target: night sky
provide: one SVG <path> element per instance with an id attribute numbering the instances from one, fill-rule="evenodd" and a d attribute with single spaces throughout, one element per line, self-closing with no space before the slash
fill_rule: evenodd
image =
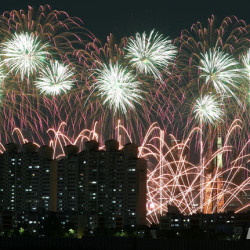
<path id="1" fill-rule="evenodd" d="M 198 21 L 206 24 L 209 17 L 213 14 L 219 22 L 226 16 L 236 15 L 240 19 L 242 19 L 249 23 L 249 17 L 250 1 L 246 0 L 228 1 L 223 0 L 211 1 L 186 1 L 174 0 L 170 1 L 166 0 L 159 1 L 155 0 L 147 1 L 129 1 L 123 0 L 111 1 L 105 0 L 101 1 L 93 0 L 57 0 L 53 1 L 49 0 L 32 0 L 1 0 L 0 12 L 15 9 L 27 9 L 28 4 L 34 7 L 48 3 L 54 9 L 67 11 L 70 16 L 80 17 L 85 24 L 85 27 L 91 31 L 95 36 L 105 41 L 108 34 L 113 33 L 118 39 L 124 36 L 134 35 L 137 32 L 149 31 L 154 29 L 173 39 L 179 35 L 182 29 L 190 29 L 191 25 Z"/>

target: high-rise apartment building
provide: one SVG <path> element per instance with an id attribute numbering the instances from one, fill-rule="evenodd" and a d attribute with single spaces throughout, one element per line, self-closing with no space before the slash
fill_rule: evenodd
<path id="1" fill-rule="evenodd" d="M 65 156 L 59 160 L 52 160 L 53 149 L 47 146 L 38 147 L 31 143 L 23 144 L 21 152 L 16 144 L 12 143 L 6 145 L 6 151 L 0 155 L 0 213 L 3 222 L 7 218 L 12 218 L 12 222 L 8 224 L 14 227 L 21 224 L 29 224 L 29 228 L 38 229 L 43 223 L 44 218 L 49 211 L 57 212 L 63 226 L 70 222 L 74 225 L 82 225 L 81 227 L 92 229 L 99 227 L 106 228 L 120 228 L 124 226 L 129 226 L 133 227 L 146 224 L 146 186 L 147 162 L 143 159 L 137 158 L 138 152 L 138 148 L 136 144 L 131 143 L 127 144 L 120 151 L 118 142 L 114 140 L 110 140 L 105 143 L 105 150 L 99 150 L 99 143 L 96 141 L 89 141 L 85 143 L 85 150 L 78 152 L 78 147 L 71 145 L 65 147 Z"/>
<path id="2" fill-rule="evenodd" d="M 12 214 L 13 221 L 12 224 L 16 225 L 20 223 L 34 224 L 38 223 L 37 217 L 44 214 L 49 211 L 50 201 L 51 174 L 54 170 L 55 173 L 56 162 L 52 158 L 52 148 L 45 146 L 38 148 L 34 144 L 30 143 L 23 144 L 21 153 L 18 151 L 18 147 L 15 143 L 6 144 L 6 152 L 0 155 L 0 214 L 4 217 L 5 213 Z"/>
<path id="3" fill-rule="evenodd" d="M 99 150 L 99 143 L 95 141 L 89 141 L 85 143 L 85 150 L 77 154 L 78 148 L 74 146 L 67 146 L 65 149 L 66 156 L 58 162 L 57 210 L 63 214 L 67 214 L 75 220 L 77 216 L 83 220 L 86 227 L 93 229 L 97 227 L 114 228 L 120 228 L 127 225 L 133 227 L 146 224 L 146 186 L 147 164 L 145 160 L 137 158 L 138 153 L 138 149 L 137 145 L 132 143 L 126 144 L 122 150 L 119 150 L 118 142 L 114 140 L 110 140 L 105 143 L 106 150 Z M 68 218 L 66 222 L 74 220 Z"/>

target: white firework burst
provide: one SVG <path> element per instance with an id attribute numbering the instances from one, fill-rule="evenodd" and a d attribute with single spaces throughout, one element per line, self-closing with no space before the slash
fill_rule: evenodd
<path id="1" fill-rule="evenodd" d="M 218 50 L 210 50 L 206 53 L 201 55 L 201 59 L 199 68 L 201 71 L 200 78 L 204 78 L 206 84 L 212 83 L 216 92 L 223 96 L 232 96 L 238 100 L 235 94 L 233 89 L 237 89 L 240 81 L 242 77 L 242 71 L 239 66 L 239 63 L 230 55 L 226 53 L 222 52 Z"/>
<path id="2" fill-rule="evenodd" d="M 47 52 L 48 44 L 42 44 L 39 40 L 37 36 L 32 33 L 31 34 L 27 33 L 17 33 L 13 34 L 12 38 L 11 38 L 6 41 L 2 43 L 2 51 L 1 55 L 3 56 L 3 63 L 8 67 L 10 71 L 20 75 L 22 81 L 26 75 L 28 79 L 31 73 L 32 74 L 40 68 L 43 67 L 46 60 L 46 56 L 50 53 Z"/>
<path id="3" fill-rule="evenodd" d="M 140 82 L 136 80 L 134 75 L 125 67 L 120 66 L 117 62 L 116 64 L 109 63 L 109 65 L 103 65 L 102 69 L 97 69 L 96 72 L 97 74 L 95 88 L 98 92 L 98 96 L 102 97 L 102 102 L 105 106 L 106 103 L 115 113 L 119 110 L 124 114 L 130 109 L 135 109 L 134 103 L 139 103 L 140 100 L 144 98 L 140 95 L 142 92 L 139 86 Z"/>
<path id="4" fill-rule="evenodd" d="M 250 50 L 249 48 L 247 52 L 244 56 L 243 54 L 242 60 L 245 67 L 248 78 L 250 81 Z"/>
<path id="5" fill-rule="evenodd" d="M 212 94 L 208 94 L 198 99 L 197 98 L 194 110 L 195 118 L 200 119 L 205 122 L 209 123 L 214 124 L 215 121 L 221 120 L 222 114 L 223 114 L 220 103 L 216 100 L 215 96 L 211 95 Z"/>
<path id="6" fill-rule="evenodd" d="M 246 76 L 248 80 L 248 100 L 250 103 L 250 89 L 249 91 L 250 87 L 250 50 L 249 48 L 247 52 L 244 56 L 243 54 L 242 61 L 245 67 Z"/>
<path id="7" fill-rule="evenodd" d="M 43 93 L 46 95 L 58 95 L 66 92 L 72 88 L 74 80 L 74 72 L 68 65 L 64 65 L 55 60 L 54 62 L 50 60 L 50 64 L 43 69 L 41 70 L 40 75 L 36 81 L 35 82 L 36 87 Z"/>
<path id="8" fill-rule="evenodd" d="M 136 33 L 135 38 L 130 38 L 126 47 L 127 54 L 125 58 L 129 58 L 130 63 L 137 68 L 138 72 L 145 74 L 151 74 L 157 79 L 161 79 L 161 70 L 167 70 L 169 63 L 173 61 L 177 53 L 177 49 L 171 42 L 168 38 L 164 38 L 153 30 L 148 37 L 145 32 L 141 35 L 138 33 Z"/>

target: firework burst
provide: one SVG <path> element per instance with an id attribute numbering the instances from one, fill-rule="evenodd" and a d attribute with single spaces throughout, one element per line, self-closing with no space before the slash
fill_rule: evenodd
<path id="1" fill-rule="evenodd" d="M 33 73 L 38 71 L 38 69 L 43 67 L 45 63 L 47 54 L 48 44 L 41 44 L 41 42 L 34 34 L 30 34 L 26 33 L 21 33 L 19 34 L 15 33 L 12 38 L 2 43 L 2 55 L 4 59 L 3 62 L 9 69 L 12 72 L 16 74 L 20 74 L 21 80 L 23 80 L 25 76 L 29 77 Z"/>
<path id="2" fill-rule="evenodd" d="M 40 77 L 35 81 L 35 84 L 40 91 L 46 95 L 58 95 L 62 93 L 65 93 L 72 88 L 73 84 L 73 80 L 74 74 L 73 70 L 67 65 L 62 64 L 57 61 L 50 61 L 50 65 L 49 65 L 44 69 L 42 69 L 40 73 Z"/>
<path id="3" fill-rule="evenodd" d="M 222 114 L 221 106 L 217 101 L 213 95 L 209 94 L 206 95 L 196 100 L 196 102 L 194 110 L 195 118 L 197 118 L 201 119 L 205 122 L 209 123 L 214 124 L 214 122 L 220 120 L 223 113 Z"/>
<path id="4" fill-rule="evenodd" d="M 100 96 L 104 105 L 108 105 L 115 113 L 119 110 L 126 115 L 128 109 L 135 109 L 134 104 L 139 102 L 143 99 L 141 95 L 142 91 L 140 89 L 140 82 L 136 80 L 135 76 L 125 67 L 120 66 L 117 62 L 114 66 L 110 63 L 109 65 L 103 65 L 103 68 L 100 70 L 96 70 L 98 74 L 96 79 L 97 83 L 95 84 L 95 88 L 98 92 L 98 96 Z"/>
<path id="5" fill-rule="evenodd" d="M 250 50 L 249 48 L 247 52 L 244 56 L 243 54 L 242 61 L 246 69 L 246 71 L 249 81 L 250 79 Z"/>
<path id="6" fill-rule="evenodd" d="M 239 63 L 231 56 L 218 50 L 211 50 L 211 48 L 208 52 L 203 55 L 201 55 L 201 59 L 199 68 L 201 71 L 200 78 L 205 80 L 205 84 L 209 85 L 209 83 L 212 83 L 216 92 L 221 94 L 222 96 L 226 96 L 231 95 L 238 99 L 234 93 L 233 89 L 238 88 L 237 87 L 242 80 L 242 71 L 239 66 Z"/>
<path id="7" fill-rule="evenodd" d="M 177 49 L 171 42 L 168 38 L 164 38 L 164 37 L 153 30 L 148 37 L 145 32 L 141 35 L 138 33 L 136 33 L 135 38 L 130 38 L 126 47 L 127 55 L 126 53 L 126 58 L 128 58 L 131 65 L 136 67 L 139 73 L 144 74 L 151 74 L 157 79 L 161 79 L 161 71 L 167 71 L 167 67 L 169 63 L 173 61 L 177 53 Z"/>

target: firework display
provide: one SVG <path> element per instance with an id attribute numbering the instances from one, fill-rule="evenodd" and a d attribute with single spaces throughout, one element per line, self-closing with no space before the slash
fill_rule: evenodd
<path id="1" fill-rule="evenodd" d="M 195 129 L 191 131 L 187 138 L 183 142 L 178 142 L 171 136 L 173 142 L 171 146 L 164 143 L 161 150 L 154 150 L 154 144 L 146 140 L 141 149 L 141 155 L 157 159 L 157 165 L 148 175 L 148 221 L 158 223 L 158 215 L 163 211 L 167 211 L 169 204 L 178 207 L 181 212 L 185 214 L 193 214 L 201 211 L 208 213 L 224 212 L 232 203 L 237 204 L 239 208 L 245 205 L 242 199 L 244 193 L 248 191 L 250 187 L 250 180 L 248 177 L 242 182 L 242 172 L 246 171 L 249 177 L 249 169 L 246 168 L 249 159 L 249 154 L 244 153 L 249 145 L 250 140 L 245 143 L 243 148 L 238 151 L 236 158 L 229 163 L 228 168 L 224 168 L 221 172 L 218 168 L 214 168 L 213 176 L 201 186 L 200 179 L 204 179 L 204 172 L 209 171 L 211 163 L 220 155 L 226 155 L 229 153 L 235 153 L 233 148 L 228 144 L 228 140 L 235 129 L 240 129 L 240 122 L 236 120 L 231 126 L 225 140 L 224 144 L 221 148 L 214 152 L 212 156 L 205 161 L 202 168 L 198 165 L 193 164 L 189 159 L 188 154 L 192 133 L 196 133 Z M 200 200 L 201 193 L 202 197 L 207 196 L 201 204 Z M 161 136 L 153 138 L 159 143 Z M 150 130 L 159 129 L 155 124 Z M 222 178 L 224 179 L 221 184 L 217 180 Z M 209 193 L 205 192 L 209 189 Z M 222 199 L 226 197 L 225 201 Z"/>
<path id="2" fill-rule="evenodd" d="M 129 58 L 130 63 L 137 68 L 138 72 L 145 74 L 151 74 L 157 79 L 161 77 L 161 70 L 166 71 L 169 63 L 174 60 L 177 53 L 176 49 L 174 45 L 172 45 L 171 41 L 159 34 L 153 30 L 148 37 L 145 32 L 141 35 L 137 32 L 135 38 L 130 38 L 126 47 L 127 53 L 126 57 Z"/>
<path id="3" fill-rule="evenodd" d="M 103 69 L 97 71 L 98 76 L 97 77 L 97 88 L 99 92 L 99 96 L 104 97 L 103 104 L 108 103 L 111 108 L 115 112 L 119 109 L 121 109 L 123 113 L 127 113 L 127 106 L 133 109 L 134 107 L 133 102 L 138 102 L 139 99 L 141 99 L 140 92 L 139 87 L 138 89 L 139 82 L 135 80 L 133 74 L 126 69 L 128 68 L 121 68 L 117 63 L 114 65 L 110 64 L 109 66 L 104 65 Z"/>
<path id="4" fill-rule="evenodd" d="M 184 214 L 224 212 L 234 203 L 239 211 L 248 206 L 242 197 L 250 192 L 249 145 L 249 96 L 250 56 L 249 25 L 235 17 L 225 17 L 218 26 L 213 16 L 209 19 L 207 28 L 198 22 L 190 30 L 183 30 L 180 36 L 173 40 L 160 34 L 154 30 L 149 33 L 136 33 L 134 37 L 124 37 L 118 42 L 113 35 L 108 36 L 105 44 L 84 28 L 81 19 L 70 17 L 66 12 L 53 10 L 48 5 L 39 7 L 37 13 L 31 6 L 26 10 L 4 12 L 0 19 L 0 154 L 5 151 L 4 145 L 18 135 L 15 139 L 22 143 L 33 140 L 37 145 L 50 144 L 53 148 L 55 159 L 64 156 L 64 145 L 77 145 L 82 149 L 82 140 L 99 140 L 102 150 L 105 139 L 116 138 L 122 146 L 127 140 L 140 144 L 138 157 L 144 157 L 148 163 L 148 178 L 147 183 L 148 199 L 147 206 L 149 223 L 158 223 L 161 215 L 168 210 L 168 205 L 175 205 Z"/>
<path id="5" fill-rule="evenodd" d="M 200 119 L 203 121 L 214 124 L 214 121 L 221 119 L 222 113 L 220 106 L 219 102 L 218 104 L 217 102 L 213 96 L 208 94 L 209 95 L 207 95 L 196 100 L 195 111 L 194 109 L 195 117 Z"/>
<path id="6" fill-rule="evenodd" d="M 73 70 L 70 69 L 68 65 L 64 65 L 58 62 L 59 61 L 52 62 L 54 61 L 50 61 L 50 65 L 49 65 L 44 69 L 41 70 L 40 75 L 36 81 L 35 80 L 35 84 L 37 87 L 41 92 L 50 95 L 57 95 L 61 93 L 71 89 L 73 84 L 73 78 L 74 74 Z"/>
<path id="7" fill-rule="evenodd" d="M 162 117 L 159 122 L 171 121 L 172 115 L 168 113 L 164 107 L 168 109 L 173 108 L 169 95 L 164 95 L 169 87 L 165 81 L 159 82 L 151 74 L 139 74 L 130 63 L 126 55 L 126 46 L 128 39 L 123 37 L 118 43 L 114 36 L 110 35 L 107 39 L 107 41 L 104 45 L 100 40 L 96 39 L 92 42 L 88 43 L 85 49 L 78 51 L 78 55 L 83 64 L 81 71 L 81 76 L 82 80 L 85 84 L 78 84 L 78 88 L 71 93 L 75 95 L 74 109 L 73 112 L 75 118 L 74 125 L 80 129 L 83 124 L 88 127 L 93 126 L 95 121 L 100 121 L 103 125 L 103 129 L 102 134 L 106 139 L 114 136 L 113 132 L 117 120 L 120 119 L 124 126 L 128 129 L 129 133 L 136 137 L 140 142 L 144 132 L 154 119 L 155 121 L 158 115 Z M 135 126 L 139 130 L 134 130 Z M 86 69 L 88 74 L 86 76 Z"/>
<path id="8" fill-rule="evenodd" d="M 244 64 L 242 60 L 246 55 L 249 48 L 249 26 L 245 22 L 234 17 L 227 17 L 223 19 L 221 23 L 217 24 L 213 15 L 208 21 L 208 25 L 204 26 L 199 22 L 193 25 L 190 30 L 183 30 L 180 37 L 175 40 L 175 45 L 180 48 L 175 64 L 176 80 L 179 84 L 177 89 L 178 95 L 183 97 L 178 107 L 181 114 L 181 118 L 176 116 L 175 121 L 179 122 L 176 126 L 181 128 L 185 127 L 184 132 L 185 136 L 189 135 L 190 128 L 198 125 L 193 112 L 196 104 L 196 100 L 209 94 L 213 95 L 219 103 L 224 115 L 219 127 L 215 126 L 211 127 L 211 123 L 204 124 L 203 132 L 204 138 L 210 138 L 209 147 L 212 147 L 213 142 L 216 141 L 216 130 L 220 130 L 225 135 L 228 131 L 231 124 L 236 118 L 245 121 L 242 125 L 242 130 L 237 131 L 240 142 L 244 143 L 248 134 L 249 114 L 249 102 L 247 97 L 249 89 L 249 81 L 246 77 Z"/>
<path id="9" fill-rule="evenodd" d="M 205 78 L 205 83 L 207 84 L 212 83 L 217 93 L 225 94 L 225 95 L 229 93 L 230 95 L 234 94 L 230 87 L 226 86 L 228 85 L 236 89 L 236 84 L 240 81 L 242 70 L 240 70 L 238 66 L 238 62 L 228 55 L 218 51 L 212 52 L 210 49 L 209 52 L 201 56 L 201 65 L 199 68 L 201 71 L 200 78 Z"/>
<path id="10" fill-rule="evenodd" d="M 37 71 L 39 68 L 44 66 L 45 61 L 47 52 L 46 53 L 47 44 L 41 45 L 40 40 L 32 34 L 27 33 L 21 33 L 19 34 L 15 33 L 11 39 L 6 41 L 2 43 L 2 52 L 1 56 L 4 58 L 2 63 L 8 68 L 10 72 L 14 72 L 15 74 L 19 74 L 22 81 L 26 75 L 29 79 L 29 75 Z"/>
<path id="11" fill-rule="evenodd" d="M 93 35 L 83 27 L 82 21 L 77 18 L 70 17 L 66 12 L 62 11 L 52 10 L 50 6 L 40 6 L 37 10 L 29 6 L 27 10 L 15 10 L 8 12 L 4 12 L 0 17 L 0 42 L 1 46 L 0 57 L 0 76 L 2 93 L 0 118 L 1 138 L 7 141 L 10 137 L 8 131 L 17 126 L 23 129 L 28 129 L 32 131 L 31 138 L 43 140 L 42 132 L 45 132 L 47 127 L 56 125 L 59 121 L 66 120 L 69 110 L 62 103 L 67 102 L 65 92 L 74 87 L 76 79 L 74 68 L 79 64 L 79 58 L 75 55 L 76 49 L 80 46 L 85 46 L 85 44 L 93 39 Z"/>

